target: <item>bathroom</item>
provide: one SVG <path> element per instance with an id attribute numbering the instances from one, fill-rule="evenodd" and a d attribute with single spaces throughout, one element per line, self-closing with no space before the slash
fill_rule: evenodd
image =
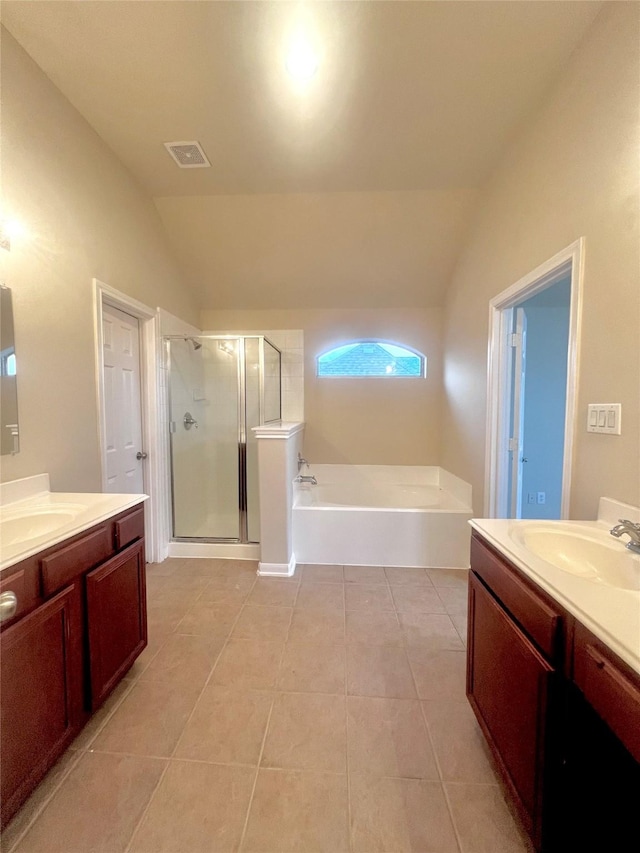
<path id="1" fill-rule="evenodd" d="M 374 14 L 358 3 L 335 30 L 347 41 L 361 32 L 363 53 L 341 67 L 340 97 L 317 102 L 318 115 L 299 113 L 300 100 L 251 92 L 249 55 L 234 63 L 233 85 L 214 100 L 218 115 L 197 119 L 154 124 L 153 139 L 137 136 L 150 118 L 139 105 L 174 94 L 179 109 L 190 86 L 206 96 L 182 59 L 196 49 L 220 58 L 226 51 L 201 44 L 206 19 L 184 20 L 173 7 L 211 4 L 93 4 L 2 3 L 2 148 L 3 216 L 23 223 L 12 233 L 10 251 L 2 250 L 2 281 L 12 292 L 18 366 L 19 454 L 1 456 L 3 482 L 48 472 L 55 492 L 101 492 L 102 472 L 94 316 L 94 280 L 159 314 L 159 337 L 283 332 L 283 347 L 304 360 L 283 362 L 282 388 L 291 420 L 304 421 L 303 456 L 313 465 L 438 466 L 471 486 L 474 516 L 485 516 L 488 301 L 579 238 L 584 238 L 581 335 L 569 518 L 595 519 L 602 495 L 636 506 L 640 505 L 638 308 L 639 220 L 638 212 L 637 5 L 588 3 L 514 4 L 501 20 L 497 3 L 475 4 L 487 12 L 487 54 L 501 56 L 502 27 L 510 27 L 522 61 L 512 75 L 485 59 L 486 83 L 459 91 L 451 79 L 437 101 L 427 85 L 455 55 L 462 61 L 478 23 L 467 4 L 378 4 Z M 425 354 L 426 378 L 330 380 L 317 376 L 316 357 L 330 349 L 359 338 L 394 342 Z M 235 100 L 262 117 L 271 100 L 277 121 L 253 129 L 251 154 L 244 163 L 237 137 L 220 138 L 219 117 Z M 213 168 L 179 172 L 161 143 L 193 136 L 202 143 Z M 613 437 L 586 432 L 588 402 L 622 403 L 623 434 Z M 223 20 L 226 4 L 214 4 L 212 23 L 237 40 L 278 21 Z M 370 81 L 365 108 L 346 129 L 355 136 L 347 145 L 341 129 L 360 75 Z M 317 120 L 328 135 L 329 153 L 303 135 Z M 443 132 L 433 115 L 445 115 L 459 97 L 458 125 Z M 487 777 L 470 773 L 452 784 L 479 794 Z M 161 6 L 151 48 L 143 6 Z M 394 94 L 415 87 L 415 101 L 406 117 Z M 394 36 L 407 42 L 407 69 L 393 68 L 399 49 Z M 409 61 L 428 63 L 426 72 L 410 80 L 393 76 L 420 68 Z M 409 136 L 399 118 L 419 132 L 417 145 L 400 143 Z M 475 849 L 458 827 L 457 849 Z M 287 347 L 286 333 L 300 335 L 301 346 Z M 389 38 L 388 56 L 376 40 Z M 87 94 L 105 87 L 102 101 Z M 431 144 L 439 156 L 420 156 Z"/>

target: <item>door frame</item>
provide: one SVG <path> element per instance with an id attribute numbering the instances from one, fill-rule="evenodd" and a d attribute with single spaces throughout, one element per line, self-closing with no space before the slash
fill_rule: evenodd
<path id="1" fill-rule="evenodd" d="M 163 450 L 159 436 L 159 399 L 158 376 L 160 362 L 158 350 L 160 336 L 158 311 L 94 278 L 93 282 L 94 298 L 94 329 L 96 381 L 101 478 L 102 489 L 106 490 L 106 433 L 103 358 L 103 306 L 107 305 L 119 309 L 139 320 L 140 381 L 143 449 L 148 453 L 147 464 L 143 468 L 143 479 L 145 491 L 148 496 L 145 515 L 146 558 L 148 562 L 156 562 L 163 559 L 163 531 L 161 523 L 162 470 L 160 462 Z"/>
<path id="2" fill-rule="evenodd" d="M 484 513 L 489 518 L 508 517 L 507 504 L 509 467 L 508 452 L 511 362 L 509 339 L 513 308 L 520 302 L 540 292 L 570 273 L 571 286 L 569 330 L 567 360 L 567 377 L 562 485 L 561 518 L 569 518 L 572 469 L 575 439 L 584 267 L 585 237 L 581 237 L 490 300 L 489 305 L 488 365 Z"/>
<path id="3" fill-rule="evenodd" d="M 515 357 L 510 367 L 514 372 L 510 386 L 513 390 L 511 401 L 513 412 L 513 424 L 517 423 L 517 433 L 514 429 L 514 438 L 517 434 L 517 445 L 513 451 L 514 455 L 511 461 L 511 469 L 509 475 L 511 479 L 511 517 L 520 518 L 522 507 L 522 465 L 524 446 L 523 442 L 524 434 L 524 404 L 526 392 L 526 314 L 519 305 L 509 310 L 516 313 L 512 325 L 518 338 Z"/>

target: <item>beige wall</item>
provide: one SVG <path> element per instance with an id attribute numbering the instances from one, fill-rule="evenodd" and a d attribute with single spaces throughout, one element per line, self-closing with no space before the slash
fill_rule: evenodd
<path id="1" fill-rule="evenodd" d="M 504 158 L 487 189 L 472 233 L 461 253 L 448 296 L 445 323 L 445 405 L 441 464 L 473 485 L 476 513 L 483 509 L 488 300 L 582 235 L 586 240 L 582 342 L 579 381 L 577 440 L 571 498 L 571 517 L 594 518 L 599 496 L 605 495 L 636 504 L 640 504 L 640 331 L 640 229 L 639 220 L 640 58 L 639 5 L 635 3 L 609 3 L 569 62 L 563 77 Z M 586 434 L 587 402 L 622 402 L 622 436 Z"/>
<path id="2" fill-rule="evenodd" d="M 94 346 L 92 277 L 96 278 L 152 307 L 161 306 L 191 322 L 197 318 L 196 309 L 165 246 L 165 237 L 154 207 L 114 155 L 6 31 L 2 30 L 2 174 L 5 212 L 20 219 L 29 231 L 28 239 L 15 239 L 10 253 L 2 251 L 2 277 L 13 293 L 17 350 L 20 427 L 20 454 L 0 459 L 3 481 L 48 471 L 56 490 L 100 490 L 100 478 Z"/>
<path id="3" fill-rule="evenodd" d="M 455 189 L 406 192 L 339 192 L 167 197 L 154 199 L 174 250 L 205 308 L 267 310 L 273 307 L 295 309 L 380 308 L 441 306 L 459 248 L 471 219 L 478 193 L 472 189 Z"/>
<path id="4" fill-rule="evenodd" d="M 210 331 L 281 329 L 302 329 L 304 333 L 305 456 L 313 463 L 417 465 L 438 465 L 442 398 L 441 333 L 441 310 L 434 308 L 422 310 L 396 309 L 384 310 L 320 310 L 202 311 L 201 327 Z M 315 358 L 325 350 L 358 337 L 377 338 L 405 344 L 424 353 L 428 360 L 427 379 L 344 379 L 317 378 L 315 374 Z"/>

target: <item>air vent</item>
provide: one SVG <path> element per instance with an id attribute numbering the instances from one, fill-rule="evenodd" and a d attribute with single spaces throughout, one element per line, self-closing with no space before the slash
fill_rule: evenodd
<path id="1" fill-rule="evenodd" d="M 211 166 L 211 165 L 199 143 L 194 141 L 192 142 L 178 142 L 164 143 L 165 147 L 180 168 L 206 168 Z"/>

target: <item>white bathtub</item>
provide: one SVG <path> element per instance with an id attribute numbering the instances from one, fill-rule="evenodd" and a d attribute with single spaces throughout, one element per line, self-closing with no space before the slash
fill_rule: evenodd
<path id="1" fill-rule="evenodd" d="M 296 484 L 293 511 L 293 546 L 296 562 L 345 565 L 376 565 L 418 567 L 468 567 L 470 532 L 467 522 L 472 516 L 470 485 L 438 467 L 313 465 L 309 472 L 316 476 L 319 485 Z"/>

